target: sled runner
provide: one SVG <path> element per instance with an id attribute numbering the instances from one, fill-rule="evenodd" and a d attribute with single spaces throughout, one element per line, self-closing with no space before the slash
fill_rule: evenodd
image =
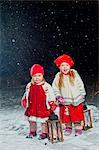
<path id="1" fill-rule="evenodd" d="M 91 110 L 90 109 L 86 109 L 85 111 L 84 109 L 84 124 L 83 128 L 84 130 L 88 130 L 88 129 L 92 128 L 92 123 Z"/>
<path id="2" fill-rule="evenodd" d="M 61 122 L 59 121 L 57 115 L 53 115 L 55 116 L 52 116 L 48 119 L 50 120 L 47 120 L 48 134 L 48 140 L 52 142 L 52 144 L 56 142 L 63 142 L 63 135 Z"/>

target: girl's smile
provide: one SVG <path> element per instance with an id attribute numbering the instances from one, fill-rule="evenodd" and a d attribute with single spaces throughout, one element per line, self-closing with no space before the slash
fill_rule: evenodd
<path id="1" fill-rule="evenodd" d="M 63 74 L 67 74 L 70 70 L 70 65 L 68 63 L 64 62 L 63 63 L 62 62 L 60 66 L 60 70 Z"/>

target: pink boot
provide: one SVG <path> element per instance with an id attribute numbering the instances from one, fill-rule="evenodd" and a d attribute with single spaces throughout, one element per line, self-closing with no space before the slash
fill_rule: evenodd
<path id="1" fill-rule="evenodd" d="M 65 135 L 70 135 L 72 132 L 72 127 L 66 127 L 65 130 Z"/>
<path id="2" fill-rule="evenodd" d="M 28 138 L 32 138 L 38 135 L 37 134 L 36 132 L 30 132 L 28 136 L 25 137 Z"/>
<path id="3" fill-rule="evenodd" d="M 82 129 L 75 129 L 75 136 L 81 135 L 82 133 Z"/>
<path id="4" fill-rule="evenodd" d="M 47 133 L 41 133 L 38 139 L 41 140 L 43 140 L 47 138 Z"/>

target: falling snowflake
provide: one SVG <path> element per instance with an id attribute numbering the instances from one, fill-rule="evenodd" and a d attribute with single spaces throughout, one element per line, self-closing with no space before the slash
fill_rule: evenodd
<path id="1" fill-rule="evenodd" d="M 87 38 L 88 36 L 86 33 L 85 37 Z"/>
<path id="2" fill-rule="evenodd" d="M 18 67 L 20 64 L 18 61 L 17 63 Z"/>
<path id="3" fill-rule="evenodd" d="M 54 34 L 53 38 L 57 37 L 55 36 Z"/>
<path id="4" fill-rule="evenodd" d="M 82 20 L 81 18 L 81 22 L 84 22 L 83 18 Z"/>
<path id="5" fill-rule="evenodd" d="M 14 39 L 12 39 L 12 43 L 15 43 L 16 40 Z"/>

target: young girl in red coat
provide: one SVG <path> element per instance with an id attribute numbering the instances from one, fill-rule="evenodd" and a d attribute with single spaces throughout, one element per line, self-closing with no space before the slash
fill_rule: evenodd
<path id="1" fill-rule="evenodd" d="M 60 70 L 61 71 L 57 73 L 54 79 L 52 86 L 54 90 L 54 93 L 56 97 L 57 101 L 59 105 L 59 107 L 60 113 L 59 111 L 60 116 L 60 120 L 64 123 L 66 127 L 65 128 L 65 134 L 68 135 L 72 133 L 72 124 L 74 124 L 75 130 L 75 135 L 77 135 L 82 134 L 83 122 L 84 118 L 83 109 L 83 103 L 85 99 L 84 98 L 86 93 L 85 91 L 83 82 L 81 78 L 77 72 L 76 70 L 70 68 L 74 65 L 74 63 L 71 57 L 67 55 L 63 54 L 64 55 L 59 56 L 54 62 Z"/>
<path id="2" fill-rule="evenodd" d="M 46 121 L 51 114 L 51 111 L 55 110 L 56 106 L 55 102 L 55 98 L 51 85 L 46 82 L 43 77 L 44 73 L 44 71 L 43 67 L 38 64 L 34 64 L 31 68 L 30 72 L 31 78 L 32 76 L 31 82 L 27 84 L 25 93 L 22 99 L 22 104 L 26 109 L 25 114 L 28 118 L 30 129 L 29 136 L 28 134 L 27 138 L 31 138 L 37 135 L 37 122 L 41 122 L 42 131 L 40 135 L 39 139 L 45 139 L 47 136 L 47 126 Z"/>

